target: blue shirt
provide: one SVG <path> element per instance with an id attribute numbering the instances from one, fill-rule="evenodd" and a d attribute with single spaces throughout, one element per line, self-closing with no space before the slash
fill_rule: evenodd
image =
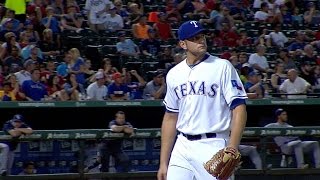
<path id="1" fill-rule="evenodd" d="M 128 86 L 123 84 L 119 86 L 118 86 L 114 83 L 113 83 L 109 85 L 108 88 L 108 94 L 110 98 L 110 94 L 111 96 L 112 94 L 116 96 L 114 97 L 122 97 L 129 92 L 129 90 Z"/>
<path id="2" fill-rule="evenodd" d="M 130 99 L 143 99 L 143 89 L 145 88 L 141 87 L 140 88 L 139 82 L 132 82 L 128 84 L 127 87 L 129 88 L 130 92 Z"/>
<path id="3" fill-rule="evenodd" d="M 50 29 L 51 29 L 54 34 L 60 33 L 59 24 L 58 20 L 54 17 L 51 18 L 51 22 L 49 28 Z M 47 24 L 48 20 L 48 17 L 44 17 L 46 18 L 42 18 L 41 22 L 43 26 L 44 25 Z"/>
<path id="4" fill-rule="evenodd" d="M 84 60 L 82 58 L 78 58 L 74 65 L 70 68 L 74 71 L 78 71 L 80 70 L 80 66 L 83 65 L 84 65 Z M 84 85 L 86 80 L 85 77 L 85 73 L 81 72 L 82 73 L 78 73 L 77 72 L 76 77 L 77 82 L 83 85 Z"/>
<path id="5" fill-rule="evenodd" d="M 15 138 L 14 138 L 10 141 L 4 141 L 3 143 L 7 144 L 9 147 L 10 151 L 14 151 L 16 149 L 19 142 L 20 141 L 15 140 Z M 6 122 L 5 123 L 3 127 L 3 130 L 6 135 L 10 135 L 9 132 L 9 131 L 14 129 L 14 126 L 12 124 L 12 120 L 10 120 Z M 20 128 L 30 128 L 27 124 L 23 123 L 22 124 Z"/>
<path id="6" fill-rule="evenodd" d="M 45 85 L 39 82 L 35 82 L 32 80 L 27 80 L 23 82 L 22 86 L 22 90 L 25 94 L 28 97 L 34 100 L 35 101 L 39 101 L 47 95 L 48 95 L 48 93 L 46 89 Z"/>

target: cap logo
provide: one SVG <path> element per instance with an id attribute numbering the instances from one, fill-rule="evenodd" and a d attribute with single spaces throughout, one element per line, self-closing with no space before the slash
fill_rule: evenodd
<path id="1" fill-rule="evenodd" d="M 198 27 L 197 22 L 198 21 L 190 21 L 190 24 L 193 24 L 196 29 Z"/>

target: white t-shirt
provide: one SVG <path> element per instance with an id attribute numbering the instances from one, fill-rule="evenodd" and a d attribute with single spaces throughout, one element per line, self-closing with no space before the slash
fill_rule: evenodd
<path id="1" fill-rule="evenodd" d="M 265 56 L 260 56 L 256 53 L 252 54 L 251 54 L 249 58 L 248 62 L 252 67 L 255 63 L 256 64 L 262 68 L 264 69 L 268 69 L 269 67 L 269 65 Z"/>
<path id="2" fill-rule="evenodd" d="M 111 15 L 112 14 L 107 14 L 106 19 L 105 26 L 107 30 L 114 31 L 122 29 L 124 26 L 123 19 L 120 15 L 116 14 L 113 18 Z"/>
<path id="3" fill-rule="evenodd" d="M 288 94 L 292 94 L 305 93 L 304 91 L 306 90 L 309 85 L 310 87 L 310 85 L 307 81 L 300 77 L 297 77 L 294 82 L 292 82 L 288 79 L 287 79 L 280 85 L 279 89 L 284 92 Z M 288 99 L 297 99 L 306 98 L 306 95 L 288 95 Z"/>
<path id="4" fill-rule="evenodd" d="M 107 7 L 105 6 L 110 5 L 110 9 L 111 8 L 114 6 L 112 2 L 109 0 L 86 0 L 85 8 L 88 12 L 89 10 L 89 19 L 92 24 L 101 24 L 105 22 L 106 20 L 107 13 L 105 12 L 99 15 L 98 16 L 98 12 L 102 11 Z"/>
<path id="5" fill-rule="evenodd" d="M 288 43 L 288 39 L 282 32 L 274 33 L 276 32 L 271 32 L 269 35 L 274 43 L 278 46 L 280 47 L 284 47 L 284 45 L 287 41 Z"/>
<path id="6" fill-rule="evenodd" d="M 105 99 L 103 98 L 107 96 L 107 87 L 104 85 L 103 85 L 99 87 L 97 83 L 98 82 L 93 82 L 95 83 L 91 83 L 87 88 L 87 99 L 90 100 L 97 100 L 101 101 Z"/>
<path id="7" fill-rule="evenodd" d="M 254 19 L 259 19 L 257 20 L 263 21 L 267 20 L 269 16 L 269 14 L 263 11 L 257 11 L 254 15 Z"/>
<path id="8" fill-rule="evenodd" d="M 27 80 L 31 80 L 31 75 L 28 71 L 22 70 L 23 71 L 16 72 L 15 75 L 17 79 L 20 86 L 22 86 L 23 82 Z"/>
<path id="9" fill-rule="evenodd" d="M 179 113 L 176 128 L 179 131 L 184 133 L 193 135 L 214 132 L 224 132 L 230 130 L 230 124 L 232 117 L 230 107 L 233 100 L 238 98 L 246 100 L 247 96 L 242 83 L 235 69 L 229 61 L 209 55 L 205 59 L 198 64 L 192 67 L 188 67 L 186 60 L 185 60 L 178 64 L 170 70 L 166 77 L 167 87 L 167 92 L 164 101 L 167 111 Z"/>

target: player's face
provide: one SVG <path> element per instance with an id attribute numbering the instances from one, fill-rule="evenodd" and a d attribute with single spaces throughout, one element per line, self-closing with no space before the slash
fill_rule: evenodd
<path id="1" fill-rule="evenodd" d="M 125 115 L 123 114 L 117 114 L 116 119 L 117 123 L 120 124 L 124 124 L 125 122 Z"/>
<path id="2" fill-rule="evenodd" d="M 288 119 L 287 112 L 283 111 L 285 112 L 283 112 L 280 114 L 280 118 L 282 122 L 286 122 Z"/>
<path id="3" fill-rule="evenodd" d="M 197 55 L 206 53 L 207 51 L 207 46 L 206 39 L 204 34 L 201 33 L 197 35 L 182 42 L 184 43 L 181 44 L 182 48 L 186 49 L 193 54 L 197 56 Z"/>

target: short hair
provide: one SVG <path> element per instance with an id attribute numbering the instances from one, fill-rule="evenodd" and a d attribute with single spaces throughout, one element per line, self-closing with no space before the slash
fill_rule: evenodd
<path id="1" fill-rule="evenodd" d="M 118 111 L 115 115 L 117 116 L 118 115 L 124 115 L 126 114 L 122 111 Z"/>
<path id="2" fill-rule="evenodd" d="M 28 167 L 30 165 L 36 166 L 34 165 L 36 164 L 32 161 L 28 161 L 28 162 L 23 163 L 23 167 L 24 169 Z"/>

